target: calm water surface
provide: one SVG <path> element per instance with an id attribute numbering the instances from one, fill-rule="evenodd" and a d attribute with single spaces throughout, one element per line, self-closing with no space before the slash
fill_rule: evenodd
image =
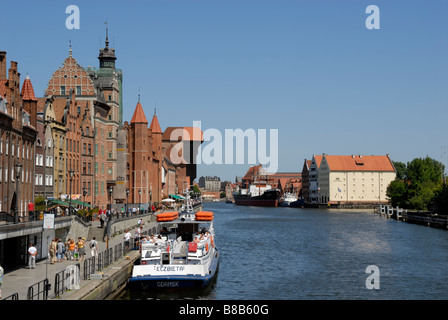
<path id="1" fill-rule="evenodd" d="M 330 299 L 448 299 L 448 293 L 448 231 L 387 219 L 370 211 L 352 210 L 244 207 L 218 202 L 204 203 L 204 210 L 215 211 L 216 242 L 221 252 L 219 272 L 215 283 L 207 289 L 198 291 L 133 292 L 124 289 L 118 300 L 157 299 L 267 300 Z M 378 266 L 380 274 L 380 289 L 366 289 L 366 280 L 370 273 L 366 273 L 366 268 L 370 265 Z"/>

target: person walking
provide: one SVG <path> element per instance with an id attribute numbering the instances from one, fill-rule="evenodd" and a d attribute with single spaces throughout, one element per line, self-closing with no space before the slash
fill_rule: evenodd
<path id="1" fill-rule="evenodd" d="M 125 240 L 124 242 L 126 250 L 127 253 L 129 250 L 130 241 L 131 237 L 131 234 L 129 230 L 126 230 L 126 232 L 124 236 L 124 240 Z"/>
<path id="2" fill-rule="evenodd" d="M 29 256 L 29 266 L 30 270 L 31 268 L 35 269 L 35 262 L 37 254 L 37 249 L 33 246 L 33 242 L 32 244 L 31 242 L 28 250 Z"/>
<path id="3" fill-rule="evenodd" d="M 70 239 L 69 246 L 69 258 L 70 260 L 74 260 L 75 247 L 75 243 L 73 239 Z"/>
<path id="4" fill-rule="evenodd" d="M 101 209 L 100 212 L 99 216 L 100 224 L 100 228 L 104 228 L 104 223 L 105 219 L 104 210 Z"/>
<path id="5" fill-rule="evenodd" d="M 52 240 L 49 246 L 49 250 L 50 260 L 51 264 L 54 264 L 56 260 L 56 258 L 57 244 L 56 239 L 52 239 Z"/>
<path id="6" fill-rule="evenodd" d="M 90 242 L 91 256 L 96 258 L 97 258 L 98 252 L 98 242 L 97 242 L 95 237 L 94 236 Z"/>
<path id="7" fill-rule="evenodd" d="M 60 240 L 62 239 L 58 239 L 57 246 L 57 262 L 61 262 L 63 261 L 64 253 L 64 243 Z"/>
<path id="8" fill-rule="evenodd" d="M 85 259 L 85 247 L 86 243 L 85 242 L 85 238 L 83 238 L 79 237 L 78 240 L 77 244 L 78 250 L 79 261 L 84 261 Z"/>

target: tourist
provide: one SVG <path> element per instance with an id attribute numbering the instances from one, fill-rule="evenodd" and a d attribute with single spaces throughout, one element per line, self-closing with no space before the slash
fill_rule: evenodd
<path id="1" fill-rule="evenodd" d="M 33 246 L 33 242 L 32 244 L 31 242 L 28 250 L 29 258 L 29 266 L 30 270 L 31 268 L 35 269 L 35 262 L 37 254 L 37 249 Z"/>
<path id="2" fill-rule="evenodd" d="M 104 228 L 104 223 L 105 219 L 104 210 L 101 209 L 100 212 L 99 216 L 100 224 L 100 228 Z"/>
<path id="3" fill-rule="evenodd" d="M 65 251 L 65 246 L 61 239 L 58 239 L 57 246 L 57 261 L 62 263 L 64 255 Z"/>
<path id="4" fill-rule="evenodd" d="M 31 201 L 28 205 L 28 212 L 30 220 L 34 220 L 34 205 Z"/>
<path id="5" fill-rule="evenodd" d="M 56 258 L 57 244 L 56 239 L 52 239 L 52 240 L 49 246 L 49 250 L 50 260 L 51 264 L 54 264 L 56 260 Z"/>
<path id="6" fill-rule="evenodd" d="M 131 234 L 129 230 L 126 230 L 126 232 L 124 236 L 124 240 L 125 240 L 124 242 L 126 250 L 127 251 L 129 251 L 130 240 L 131 238 Z"/>
<path id="7" fill-rule="evenodd" d="M 77 247 L 78 249 L 78 253 L 79 261 L 81 261 L 85 260 L 85 247 L 86 243 L 85 242 L 85 238 L 78 237 Z"/>
<path id="8" fill-rule="evenodd" d="M 94 236 L 90 242 L 91 256 L 96 258 L 97 258 L 98 252 L 98 242 L 97 242 L 95 237 Z"/>
<path id="9" fill-rule="evenodd" d="M 141 230 L 141 229 L 142 228 L 138 227 L 135 232 L 134 239 L 135 237 L 136 246 L 138 246 L 138 243 L 142 235 Z"/>
<path id="10" fill-rule="evenodd" d="M 74 260 L 75 256 L 75 253 L 76 245 L 73 239 L 70 239 L 69 246 L 69 256 L 70 260 Z"/>

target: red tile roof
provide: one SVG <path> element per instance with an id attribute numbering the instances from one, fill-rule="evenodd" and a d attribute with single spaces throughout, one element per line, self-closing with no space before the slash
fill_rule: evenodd
<path id="1" fill-rule="evenodd" d="M 159 124 L 158 119 L 156 115 L 154 115 L 150 126 L 149 129 L 150 129 L 152 133 L 158 133 L 162 134 L 162 131 Z"/>
<path id="2" fill-rule="evenodd" d="M 325 155 L 326 160 L 331 171 L 385 171 L 394 172 L 395 170 L 391 161 L 388 156 L 353 156 L 349 155 L 343 156 L 337 156 Z"/>
<path id="3" fill-rule="evenodd" d="M 200 128 L 194 127 L 168 127 L 164 132 L 162 138 L 163 141 L 178 141 L 182 140 L 195 141 L 203 141 L 203 133 Z M 182 129 L 182 139 L 179 138 L 178 134 L 181 131 L 176 129 Z M 174 135 L 173 133 L 174 130 Z"/>
<path id="4" fill-rule="evenodd" d="M 21 93 L 23 97 L 23 101 L 24 100 L 38 101 L 37 100 L 35 96 L 33 87 L 29 76 L 27 75 L 23 84 Z"/>
<path id="5" fill-rule="evenodd" d="M 148 124 L 148 122 L 145 116 L 142 106 L 140 102 L 138 102 L 136 107 L 132 118 L 130 123 L 144 123 Z"/>
<path id="6" fill-rule="evenodd" d="M 321 155 L 314 155 L 314 157 L 316 161 L 317 168 L 320 168 L 320 166 L 323 156 Z M 311 166 L 311 163 L 310 164 Z"/>

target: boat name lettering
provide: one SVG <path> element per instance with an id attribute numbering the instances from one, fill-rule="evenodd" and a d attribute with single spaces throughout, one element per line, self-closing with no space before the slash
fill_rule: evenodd
<path id="1" fill-rule="evenodd" d="M 177 281 L 170 281 L 164 282 L 166 281 L 159 281 L 161 282 L 157 282 L 157 287 L 179 287 L 179 282 Z"/>
<path id="2" fill-rule="evenodd" d="M 185 267 L 183 266 L 156 266 L 154 267 L 155 271 L 167 272 L 168 271 L 184 271 Z"/>

